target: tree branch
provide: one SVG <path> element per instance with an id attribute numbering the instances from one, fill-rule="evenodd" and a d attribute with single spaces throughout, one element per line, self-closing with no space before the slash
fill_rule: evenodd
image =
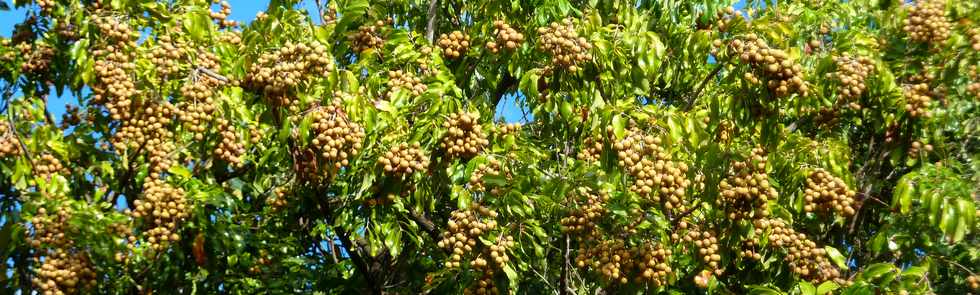
<path id="1" fill-rule="evenodd" d="M 372 294 L 382 294 L 378 287 L 379 286 L 375 281 L 370 269 L 364 259 L 360 254 L 357 248 L 355 248 L 348 234 L 341 229 L 334 227 L 334 231 L 340 240 L 342 245 L 346 250 L 354 265 L 358 272 L 360 272 L 364 275 L 367 285 L 370 286 Z"/>
<path id="2" fill-rule="evenodd" d="M 22 150 L 22 154 L 25 158 L 25 159 L 30 165 L 33 171 L 37 171 L 33 160 L 34 158 L 31 154 L 23 140 L 16 129 L 15 121 L 13 119 L 13 115 L 8 105 L 8 120 L 7 124 L 9 124 L 10 131 L 13 135 L 19 144 L 20 149 Z"/>
<path id="3" fill-rule="evenodd" d="M 436 19 L 438 11 L 438 0 L 431 0 L 427 11 L 426 38 L 428 40 L 429 44 L 433 44 L 434 40 L 435 32 Z"/>
<path id="4" fill-rule="evenodd" d="M 504 75 L 495 87 L 494 91 L 491 96 L 491 105 L 496 112 L 497 106 L 509 89 L 517 83 L 517 79 L 510 74 L 510 73 L 505 71 Z"/>
<path id="5" fill-rule="evenodd" d="M 704 78 L 696 89 L 692 96 L 688 100 L 686 106 L 684 107 L 684 111 L 689 111 L 693 107 L 694 103 L 706 86 L 709 81 L 719 73 L 726 63 L 727 62 L 719 62 L 713 71 L 711 72 Z"/>
<path id="6" fill-rule="evenodd" d="M 570 289 L 568 285 L 568 276 L 569 268 L 571 264 L 569 259 L 570 253 L 570 238 L 568 234 L 565 234 L 563 238 L 564 238 L 564 246 L 562 254 L 563 260 L 561 272 L 560 277 L 559 290 L 559 294 L 564 295 L 569 294 L 573 294 Z"/>
<path id="7" fill-rule="evenodd" d="M 440 237 L 438 232 L 433 222 L 423 215 L 418 213 L 412 206 L 407 206 L 408 215 L 410 216 L 412 220 L 422 228 L 434 241 L 438 241 Z"/>
<path id="8" fill-rule="evenodd" d="M 217 80 L 221 81 L 222 83 L 226 83 L 230 82 L 230 79 L 211 70 L 206 68 L 201 67 L 197 67 L 196 69 L 197 71 Z"/>
<path id="9" fill-rule="evenodd" d="M 700 200 L 698 200 L 698 202 L 692 205 L 689 209 L 673 218 L 671 222 L 672 225 L 675 226 L 679 223 L 680 220 L 689 215 L 693 213 L 700 205 Z"/>

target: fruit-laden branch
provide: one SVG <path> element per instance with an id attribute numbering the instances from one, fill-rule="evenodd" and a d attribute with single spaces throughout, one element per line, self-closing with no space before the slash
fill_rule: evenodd
<path id="1" fill-rule="evenodd" d="M 11 105 L 10 99 L 13 94 L 12 91 L 12 85 L 8 85 L 4 90 L 3 95 L 3 99 L 6 104 L 7 118 L 11 133 L 12 133 L 19 144 L 19 146 L 23 153 L 22 154 L 27 162 L 31 165 L 32 171 L 37 171 L 33 160 L 34 159 L 27 148 L 27 147 L 22 138 L 16 129 L 14 117 L 10 103 Z"/>
<path id="2" fill-rule="evenodd" d="M 437 11 L 438 5 L 438 0 L 431 0 L 427 11 L 426 40 L 430 43 L 428 44 L 433 44 L 434 40 L 435 32 L 436 18 L 438 10 Z"/>

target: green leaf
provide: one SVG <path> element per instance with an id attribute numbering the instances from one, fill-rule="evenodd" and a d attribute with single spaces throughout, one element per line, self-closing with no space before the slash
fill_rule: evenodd
<path id="1" fill-rule="evenodd" d="M 614 136 L 615 135 L 617 139 L 623 139 L 625 135 L 625 122 L 622 120 L 622 116 L 619 114 L 617 114 L 613 116 L 612 120 L 612 124 L 614 132 Z"/>
<path id="2" fill-rule="evenodd" d="M 877 263 L 868 266 L 864 271 L 860 274 L 859 279 L 867 282 L 876 282 L 878 279 L 891 272 L 897 272 L 897 268 L 893 265 L 889 263 Z"/>
<path id="3" fill-rule="evenodd" d="M 801 295 L 813 295 L 817 294 L 817 291 L 815 287 L 810 283 L 806 281 L 800 281 L 797 287 L 799 288 L 800 292 Z"/>
<path id="4" fill-rule="evenodd" d="M 846 258 L 835 248 L 827 245 L 824 249 L 825 249 L 827 254 L 831 260 L 835 263 L 837 267 L 844 270 L 848 269 L 846 262 Z"/>
<path id="5" fill-rule="evenodd" d="M 904 214 L 908 213 L 910 211 L 912 200 L 912 191 L 914 190 L 913 185 L 907 180 L 903 176 L 903 179 L 899 181 L 895 188 L 894 193 L 894 197 L 892 201 L 892 208 L 896 207 L 900 208 L 900 212 Z"/>
<path id="6" fill-rule="evenodd" d="M 749 289 L 749 290 L 748 294 L 755 295 L 782 295 L 783 293 L 770 287 L 764 286 L 754 286 Z"/>
<path id="7" fill-rule="evenodd" d="M 822 295 L 830 293 L 835 290 L 839 288 L 838 284 L 832 281 L 827 281 L 822 283 L 817 287 L 816 292 L 817 295 Z"/>
<path id="8" fill-rule="evenodd" d="M 207 12 L 199 9 L 189 11 L 185 15 L 185 19 L 189 20 L 184 23 L 184 28 L 191 38 L 199 42 L 204 42 L 206 36 L 210 34 L 211 26 L 211 20 Z"/>

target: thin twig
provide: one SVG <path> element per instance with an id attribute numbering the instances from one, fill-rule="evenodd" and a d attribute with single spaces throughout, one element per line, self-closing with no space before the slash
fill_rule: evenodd
<path id="1" fill-rule="evenodd" d="M 699 97 L 709 81 L 719 73 L 726 64 L 728 62 L 726 61 L 722 62 L 719 62 L 713 71 L 708 74 L 701 82 L 693 94 L 688 100 L 686 105 L 684 109 L 686 111 L 690 110 L 693 106 L 696 99 Z"/>
<path id="2" fill-rule="evenodd" d="M 34 159 L 27 147 L 22 138 L 16 129 L 14 118 L 12 111 L 11 110 L 13 109 L 8 107 L 8 123 L 10 127 L 10 131 L 13 135 L 19 144 L 19 146 L 22 150 L 22 154 L 27 162 L 31 165 L 32 171 L 36 171 L 36 168 L 33 159 Z"/>
<path id="3" fill-rule="evenodd" d="M 199 67 L 195 70 L 217 80 L 221 81 L 222 83 L 226 83 L 230 82 L 230 79 L 211 70 L 206 68 L 200 67 Z"/>
<path id="4" fill-rule="evenodd" d="M 954 261 L 942 256 L 931 254 L 930 257 L 933 257 L 950 264 L 958 267 L 970 274 L 972 276 L 977 275 L 968 268 Z"/>

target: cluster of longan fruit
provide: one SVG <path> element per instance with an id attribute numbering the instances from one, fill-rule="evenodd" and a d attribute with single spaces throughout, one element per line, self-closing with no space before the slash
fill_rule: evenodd
<path id="1" fill-rule="evenodd" d="M 514 240 L 513 236 L 507 235 L 498 237 L 496 243 L 489 245 L 487 254 L 494 264 L 488 264 L 487 260 L 482 258 L 482 254 L 471 261 L 471 265 L 475 271 L 480 272 L 481 276 L 475 285 L 470 286 L 464 290 L 464 294 L 500 294 L 493 280 L 497 269 L 503 269 L 510 260 L 507 251 L 514 246 Z"/>
<path id="2" fill-rule="evenodd" d="M 768 221 L 771 231 L 769 238 L 770 243 L 776 247 L 784 248 L 787 253 L 784 260 L 787 261 L 792 271 L 798 275 L 811 281 L 820 282 L 831 280 L 838 280 L 840 273 L 838 269 L 831 264 L 824 249 L 817 246 L 815 242 L 807 238 L 805 234 L 797 232 L 783 220 L 777 218 Z"/>
<path id="3" fill-rule="evenodd" d="M 708 265 L 707 269 L 712 271 L 715 275 L 721 275 L 723 271 L 720 267 L 721 257 L 718 252 L 719 248 L 716 234 L 709 230 L 701 230 L 693 228 L 683 237 L 685 242 L 694 244 L 700 258 L 704 263 Z"/>
<path id="4" fill-rule="evenodd" d="M 918 158 L 920 154 L 924 151 L 928 152 L 932 152 L 934 150 L 934 146 L 930 144 L 927 144 L 917 140 L 914 140 L 911 144 L 906 154 L 911 158 Z"/>
<path id="5" fill-rule="evenodd" d="M 351 44 L 352 51 L 360 53 L 372 49 L 378 49 L 382 47 L 384 43 L 384 40 L 381 35 L 381 31 L 385 26 L 387 22 L 379 20 L 373 24 L 360 26 L 358 31 L 348 36 L 348 40 Z M 389 18 L 388 24 L 390 24 L 391 19 Z"/>
<path id="6" fill-rule="evenodd" d="M 805 204 L 803 209 L 807 212 L 814 212 L 814 211 L 826 213 L 832 211 L 844 216 L 852 216 L 855 212 L 853 207 L 855 192 L 847 187 L 843 180 L 822 169 L 818 169 L 810 173 L 806 181 L 807 186 L 804 192 Z"/>
<path id="7" fill-rule="evenodd" d="M 755 239 L 749 238 L 751 239 L 744 240 L 742 244 L 742 249 L 739 253 L 740 256 L 751 259 L 757 261 L 761 260 L 762 257 L 760 253 L 757 252 L 755 248 L 758 246 L 758 241 Z"/>
<path id="8" fill-rule="evenodd" d="M 601 191 L 597 194 L 584 189 L 580 189 L 578 194 L 585 197 L 585 202 L 574 209 L 565 217 L 560 220 L 561 227 L 561 231 L 565 233 L 578 234 L 583 234 L 587 236 L 594 235 L 597 227 L 596 223 L 606 214 L 607 210 L 605 206 L 609 198 L 608 193 Z"/>
<path id="9" fill-rule="evenodd" d="M 624 168 L 634 180 L 629 189 L 652 202 L 661 203 L 669 210 L 684 210 L 684 201 L 687 188 L 692 183 L 687 177 L 688 166 L 684 163 L 671 160 L 671 157 L 661 145 L 660 138 L 649 134 L 645 134 L 637 128 L 633 127 L 626 130 L 626 134 L 623 139 L 615 142 L 612 146 L 617 153 L 619 166 Z"/>
<path id="10" fill-rule="evenodd" d="M 9 123 L 5 122 L 0 122 L 0 159 L 10 157 L 19 156 L 22 152 L 19 140 L 17 138 L 14 133 L 13 127 Z"/>
<path id="11" fill-rule="evenodd" d="M 217 37 L 218 42 L 223 43 L 231 44 L 233 45 L 237 45 L 241 44 L 242 38 L 241 31 L 233 30 L 227 30 L 219 33 Z"/>
<path id="12" fill-rule="evenodd" d="M 165 101 L 161 103 L 151 103 L 147 105 L 131 119 L 123 122 L 122 126 L 112 139 L 114 147 L 120 151 L 132 148 L 141 149 L 149 155 L 151 177 L 155 177 L 160 173 L 168 170 L 173 161 L 172 153 L 175 147 L 172 141 L 174 134 L 168 127 L 171 123 L 173 115 L 178 111 L 170 102 Z"/>
<path id="13" fill-rule="evenodd" d="M 496 132 L 499 136 L 503 136 L 511 134 L 515 134 L 519 132 L 522 128 L 522 124 L 518 123 L 501 123 L 496 125 Z"/>
<path id="14" fill-rule="evenodd" d="M 490 143 L 479 122 L 479 115 L 475 113 L 459 112 L 450 116 L 442 125 L 447 131 L 441 142 L 441 146 L 450 158 L 470 158 L 476 155 Z"/>
<path id="15" fill-rule="evenodd" d="M 226 19 L 231 13 L 231 5 L 226 1 L 220 1 L 220 10 L 210 12 L 210 16 L 221 28 L 230 27 L 234 27 L 238 25 L 237 21 Z"/>
<path id="16" fill-rule="evenodd" d="M 430 162 L 429 158 L 422 150 L 419 143 L 416 142 L 411 144 L 407 143 L 401 143 L 395 146 L 388 151 L 379 159 L 379 164 L 384 168 L 384 173 L 390 176 L 401 176 L 410 175 L 415 172 L 423 172 L 427 171 Z"/>
<path id="17" fill-rule="evenodd" d="M 161 35 L 158 39 L 158 44 L 151 49 L 148 58 L 155 67 L 156 74 L 162 77 L 169 77 L 178 73 L 180 69 L 180 61 L 186 53 L 187 49 L 185 44 L 179 40 L 175 42 L 169 35 Z M 182 87 L 181 92 L 186 96 L 185 90 Z"/>
<path id="18" fill-rule="evenodd" d="M 501 164 L 499 160 L 495 158 L 489 158 L 486 164 L 482 163 L 477 166 L 471 174 L 469 181 L 470 189 L 477 192 L 482 192 L 486 190 L 485 185 L 482 178 L 487 175 L 498 176 L 501 174 Z"/>
<path id="19" fill-rule="evenodd" d="M 970 40 L 971 48 L 976 51 L 980 51 L 980 28 L 973 28 L 968 31 L 968 33 L 970 36 Z"/>
<path id="20" fill-rule="evenodd" d="M 49 215 L 46 208 L 42 207 L 38 209 L 37 214 L 31 218 L 30 222 L 33 227 L 33 234 L 27 237 L 28 242 L 34 249 L 42 249 L 44 246 L 56 248 L 67 248 L 74 243 L 72 239 L 66 235 L 68 221 L 72 214 L 70 207 L 66 206 L 61 206 L 54 215 Z"/>
<path id="21" fill-rule="evenodd" d="M 33 159 L 31 159 L 35 175 L 43 179 L 50 179 L 53 175 L 67 172 L 67 169 L 61 163 L 59 159 L 48 153 L 44 153 Z"/>
<path id="22" fill-rule="evenodd" d="M 450 59 L 456 59 L 464 55 L 469 48 L 470 44 L 470 37 L 469 35 L 457 30 L 447 34 L 441 34 L 437 43 L 442 50 L 443 56 L 444 56 Z"/>
<path id="23" fill-rule="evenodd" d="M 476 269 L 481 275 L 474 285 L 469 286 L 463 290 L 463 295 L 485 295 L 500 294 L 499 290 L 494 281 L 495 270 L 488 267 L 475 267 Z"/>
<path id="24" fill-rule="evenodd" d="M 552 22 L 550 26 L 537 28 L 537 31 L 540 36 L 539 48 L 552 56 L 551 63 L 565 68 L 572 72 L 580 70 L 579 63 L 587 61 L 591 58 L 589 54 L 592 46 L 584 37 L 580 37 L 576 31 L 574 22 L 571 18 L 567 18 L 560 22 Z"/>
<path id="25" fill-rule="evenodd" d="M 55 52 L 52 47 L 39 43 L 33 49 L 29 43 L 20 43 L 22 55 L 27 57 L 26 61 L 21 64 L 21 71 L 26 74 L 40 75 L 47 72 Z"/>
<path id="26" fill-rule="evenodd" d="M 280 187 L 276 187 L 273 191 L 273 196 L 266 198 L 266 204 L 270 206 L 275 210 L 281 209 L 288 205 L 288 198 L 287 200 L 288 194 L 287 189 Z"/>
<path id="27" fill-rule="evenodd" d="M 613 283 L 626 284 L 630 282 L 631 277 L 638 282 L 648 282 L 656 286 L 665 284 L 669 275 L 672 271 L 669 262 L 672 251 L 664 248 L 662 244 L 653 245 L 648 243 L 643 246 L 631 249 L 622 240 L 604 240 L 591 247 L 584 247 L 580 249 L 575 259 L 576 265 L 581 268 L 590 268 L 598 271 L 599 275 L 605 280 Z"/>
<path id="28" fill-rule="evenodd" d="M 311 140 L 311 147 L 319 156 L 323 163 L 322 167 L 326 178 L 331 178 L 342 168 L 348 166 L 353 157 L 358 155 L 361 149 L 366 135 L 364 129 L 358 124 L 349 120 L 342 108 L 341 99 L 334 99 L 330 105 L 319 107 L 311 113 L 312 120 L 311 129 L 314 134 Z"/>
<path id="29" fill-rule="evenodd" d="M 35 271 L 35 276 L 32 280 L 33 287 L 45 294 L 78 294 L 83 290 L 91 289 L 95 284 L 95 271 L 83 253 L 74 251 L 72 238 L 68 236 L 68 223 L 72 213 L 68 206 L 61 206 L 54 216 L 49 216 L 46 208 L 39 208 L 37 214 L 29 221 L 34 229 L 32 234 L 27 236 L 27 240 L 31 247 L 38 251 L 33 259 L 35 263 L 41 265 Z"/>
<path id="30" fill-rule="evenodd" d="M 281 47 L 273 51 L 261 54 L 250 68 L 245 78 L 248 85 L 267 94 L 283 94 L 309 78 L 323 77 L 334 69 L 334 63 L 327 50 L 326 46 L 318 42 L 304 43 L 296 43 L 288 42 Z"/>
<path id="31" fill-rule="evenodd" d="M 470 208 L 457 210 L 452 213 L 448 223 L 447 229 L 442 235 L 441 239 L 437 243 L 438 247 L 446 249 L 450 253 L 450 257 L 446 267 L 453 268 L 459 268 L 464 258 L 473 252 L 479 244 L 482 244 L 479 238 L 485 234 L 489 233 L 497 228 L 496 218 L 499 213 L 486 207 L 478 205 L 475 205 Z M 477 266 L 476 261 L 471 261 L 471 265 Z"/>
<path id="32" fill-rule="evenodd" d="M 971 275 L 966 278 L 966 280 L 969 288 L 975 291 L 980 289 L 980 275 Z"/>
<path id="33" fill-rule="evenodd" d="M 650 245 L 652 244 L 644 244 L 639 250 L 636 256 L 636 271 L 639 274 L 637 280 L 641 282 L 648 282 L 655 287 L 666 285 L 669 274 L 673 271 L 669 264 L 669 259 L 673 252 L 669 249 L 665 249 L 662 244 Z"/>
<path id="34" fill-rule="evenodd" d="M 693 280 L 694 282 L 697 287 L 703 289 L 707 288 L 711 278 L 713 275 L 712 271 L 705 269 L 698 273 L 700 274 L 695 276 Z"/>
<path id="35" fill-rule="evenodd" d="M 629 282 L 629 271 L 628 267 L 632 261 L 632 254 L 623 241 L 619 240 L 603 240 L 593 247 L 582 246 L 575 259 L 577 267 L 584 268 L 588 267 L 598 271 L 601 277 L 610 282 L 625 284 Z"/>
<path id="36" fill-rule="evenodd" d="M 89 260 L 84 253 L 71 251 L 59 248 L 46 250 L 42 261 L 39 256 L 34 258 L 34 263 L 40 263 L 40 268 L 35 270 L 35 277 L 31 278 L 33 286 L 39 291 L 39 294 L 83 294 L 85 290 L 91 290 L 97 285 L 95 270 Z"/>
<path id="37" fill-rule="evenodd" d="M 240 142 L 237 130 L 231 125 L 229 121 L 223 118 L 219 118 L 217 121 L 217 130 L 220 135 L 220 142 L 213 152 L 215 157 L 236 166 L 240 167 L 243 163 L 241 158 L 245 152 L 244 144 Z"/>
<path id="38" fill-rule="evenodd" d="M 728 30 L 729 25 L 735 18 L 739 17 L 739 11 L 730 6 L 716 12 L 716 19 L 717 17 L 716 26 L 720 32 L 724 32 Z"/>
<path id="39" fill-rule="evenodd" d="M 589 137 L 584 139 L 579 152 L 577 153 L 576 158 L 583 161 L 590 162 L 597 162 L 600 160 L 604 147 L 603 141 L 600 139 L 596 139 L 596 137 Z"/>
<path id="40" fill-rule="evenodd" d="M 766 172 L 767 156 L 765 151 L 758 147 L 753 149 L 749 158 L 744 161 L 733 162 L 731 175 L 720 182 L 720 197 L 718 201 L 728 213 L 728 219 L 755 219 L 767 217 L 769 213 L 767 202 L 778 198 L 778 193 L 770 184 Z"/>
<path id="41" fill-rule="evenodd" d="M 144 232 L 150 247 L 155 250 L 162 250 L 171 242 L 180 241 L 179 224 L 189 217 L 189 210 L 184 190 L 179 187 L 175 187 L 161 179 L 147 178 L 143 186 L 143 197 L 134 201 L 135 210 L 129 213 L 135 218 L 142 218 L 144 226 L 148 228 Z"/>
<path id="42" fill-rule="evenodd" d="M 418 96 L 424 93 L 428 88 L 428 86 L 422 82 L 422 80 L 409 71 L 396 70 L 394 71 L 388 71 L 388 76 L 389 80 L 386 83 L 389 89 L 387 96 L 390 97 L 397 89 L 404 89 L 411 93 L 414 96 Z"/>
<path id="43" fill-rule="evenodd" d="M 525 40 L 523 34 L 517 31 L 504 21 L 500 20 L 495 20 L 493 24 L 494 26 L 494 32 L 495 40 L 486 42 L 486 48 L 493 53 L 498 53 L 501 49 L 514 50 Z"/>
<path id="44" fill-rule="evenodd" d="M 136 47 L 132 29 L 127 23 L 118 21 L 115 17 L 107 16 L 96 16 L 91 19 L 99 31 L 105 38 L 101 39 L 107 44 L 102 44 L 91 52 L 95 60 L 94 70 L 97 83 L 90 85 L 94 94 L 93 102 L 104 106 L 109 112 L 112 119 L 121 121 L 128 120 L 131 115 L 131 98 L 138 94 L 135 84 L 134 77 L 131 73 L 136 69 L 132 49 Z"/>
<path id="45" fill-rule="evenodd" d="M 56 4 L 55 0 L 35 0 L 35 1 L 39 7 L 40 11 L 42 15 L 51 15 L 53 11 L 57 4 Z"/>
<path id="46" fill-rule="evenodd" d="M 904 109 L 913 117 L 931 117 L 931 112 L 928 110 L 932 100 L 931 92 L 927 83 L 918 83 L 905 87 L 904 91 L 905 103 Z"/>
<path id="47" fill-rule="evenodd" d="M 786 97 L 794 93 L 804 96 L 808 96 L 809 90 L 804 80 L 801 66 L 790 58 L 785 51 L 769 47 L 765 41 L 754 34 L 748 34 L 744 38 L 732 41 L 731 47 L 741 61 L 750 65 L 756 71 L 745 73 L 746 80 L 754 84 L 761 83 L 757 75 L 764 77 L 767 82 L 766 86 L 778 97 Z"/>
<path id="48" fill-rule="evenodd" d="M 211 88 L 203 83 L 189 83 L 181 87 L 182 94 L 185 100 L 178 103 L 177 114 L 178 119 L 197 142 L 203 140 L 205 133 L 209 130 L 208 125 L 214 118 L 214 113 L 218 106 L 216 101 L 213 97 Z"/>
<path id="49" fill-rule="evenodd" d="M 870 58 L 862 56 L 858 57 L 853 57 L 846 53 L 839 56 L 833 56 L 832 58 L 837 68 L 836 72 L 827 74 L 828 78 L 834 78 L 839 81 L 838 92 L 846 98 L 853 99 L 860 97 L 866 89 L 865 78 L 875 70 L 875 66 Z M 861 108 L 858 104 L 857 108 Z"/>
<path id="50" fill-rule="evenodd" d="M 915 42 L 933 43 L 938 45 L 946 41 L 950 34 L 952 26 L 951 22 L 946 17 L 946 0 L 918 0 L 914 6 L 910 7 L 908 17 L 902 22 L 904 23 L 903 30 L 908 34 L 910 39 Z"/>

